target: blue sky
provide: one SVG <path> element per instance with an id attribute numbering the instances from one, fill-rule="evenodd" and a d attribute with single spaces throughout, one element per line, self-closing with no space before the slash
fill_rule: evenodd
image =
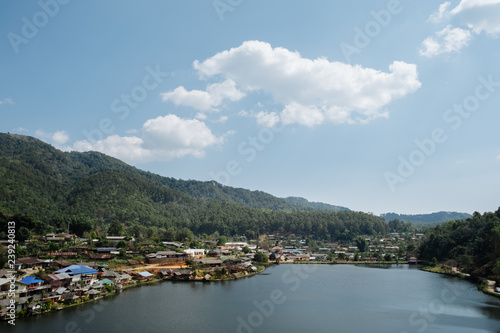
<path id="1" fill-rule="evenodd" d="M 500 0 L 410 1 L 265 1 L 261 0 L 151 1 L 94 1 L 42 0 L 38 1 L 3 1 L 0 6 L 0 131 L 35 136 L 63 150 L 98 150 L 145 170 L 174 178 L 218 181 L 226 185 L 264 191 L 280 197 L 299 196 L 367 212 L 427 213 L 437 211 L 486 212 L 500 207 L 500 38 Z"/>

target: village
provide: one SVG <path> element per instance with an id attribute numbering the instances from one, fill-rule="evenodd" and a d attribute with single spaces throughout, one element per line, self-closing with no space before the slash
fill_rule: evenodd
<path id="1" fill-rule="evenodd" d="M 206 241 L 196 243 L 204 247 L 192 248 L 178 242 L 138 242 L 133 238 L 122 236 L 108 236 L 101 240 L 85 239 L 64 233 L 39 237 L 15 245 L 31 255 L 15 259 L 15 264 L 0 268 L 0 315 L 5 321 L 15 316 L 28 316 L 57 310 L 109 296 L 128 288 L 166 280 L 198 282 L 206 282 L 237 279 L 258 274 L 271 264 L 316 263 L 338 264 L 343 263 L 402 263 L 417 264 L 415 254 L 416 246 L 424 234 L 402 234 L 394 233 L 385 238 L 359 237 L 352 242 L 325 243 L 302 239 L 293 235 L 263 235 L 259 240 L 248 243 L 244 241 L 225 242 Z M 94 246 L 106 244 L 110 246 Z"/>

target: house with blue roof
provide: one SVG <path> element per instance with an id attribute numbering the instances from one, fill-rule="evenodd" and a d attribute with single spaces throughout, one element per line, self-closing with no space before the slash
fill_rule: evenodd
<path id="1" fill-rule="evenodd" d="M 66 267 L 54 272 L 56 274 L 61 274 L 65 273 L 72 277 L 72 283 L 79 281 L 85 285 L 92 285 L 92 284 L 97 276 L 98 271 L 87 266 L 81 265 L 73 265 Z"/>
<path id="2" fill-rule="evenodd" d="M 97 275 L 98 271 L 87 266 L 81 265 L 72 265 L 67 267 L 66 267 L 56 271 L 53 273 L 58 274 L 65 273 L 71 276 L 76 275 L 85 275 L 83 276 L 90 275 Z"/>
<path id="3" fill-rule="evenodd" d="M 37 277 L 31 276 L 27 276 L 20 280 L 19 282 L 26 285 L 28 290 L 37 288 L 45 281 L 35 278 Z"/>

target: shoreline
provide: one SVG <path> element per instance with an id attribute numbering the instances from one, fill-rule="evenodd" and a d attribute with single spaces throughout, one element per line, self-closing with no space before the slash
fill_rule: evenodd
<path id="1" fill-rule="evenodd" d="M 476 286 L 478 290 L 479 290 L 485 294 L 498 298 L 500 298 L 500 293 L 495 292 L 494 289 L 495 281 L 490 280 L 483 278 L 475 278 L 470 276 L 469 274 L 463 273 L 457 270 L 455 271 L 450 271 L 437 267 L 424 266 L 419 268 L 420 270 L 432 273 L 450 276 L 451 277 L 456 277 L 470 282 Z"/>
<path id="2" fill-rule="evenodd" d="M 46 315 L 57 312 L 62 311 L 66 309 L 88 304 L 91 304 L 97 301 L 110 297 L 116 296 L 125 290 L 140 287 L 151 285 L 163 282 L 178 282 L 191 283 L 198 282 L 209 283 L 229 281 L 235 281 L 240 279 L 252 277 L 265 271 L 265 270 L 272 265 L 266 265 L 262 270 L 250 273 L 240 276 L 233 276 L 226 278 L 213 279 L 209 280 L 201 279 L 180 279 L 160 278 L 156 278 L 144 282 L 140 281 L 126 285 L 119 289 L 114 289 L 112 293 L 86 300 L 85 301 L 72 304 L 68 304 L 60 305 L 59 307 L 40 312 L 32 312 L 27 315 L 19 316 L 16 310 L 16 315 L 15 320 L 39 316 L 40 315 Z M 0 320 L 5 322 L 13 319 L 7 316 L 2 316 Z"/>

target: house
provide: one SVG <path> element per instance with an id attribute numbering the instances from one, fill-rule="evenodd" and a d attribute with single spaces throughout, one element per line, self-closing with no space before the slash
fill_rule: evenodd
<path id="1" fill-rule="evenodd" d="M 54 267 L 61 268 L 67 267 L 71 265 L 71 263 L 65 260 L 56 260 L 58 261 L 54 261 L 50 264 Z"/>
<path id="2" fill-rule="evenodd" d="M 61 269 L 57 271 L 55 271 L 56 274 L 65 273 L 69 274 L 70 276 L 79 275 L 86 276 L 90 275 L 91 276 L 96 276 L 98 272 L 98 271 L 87 266 L 81 265 L 72 265 Z"/>
<path id="3" fill-rule="evenodd" d="M 101 281 L 100 279 L 98 283 L 105 286 L 106 285 L 112 285 L 115 283 L 112 280 L 108 279 L 102 279 Z"/>
<path id="4" fill-rule="evenodd" d="M 248 247 L 248 244 L 245 242 L 226 242 L 224 246 L 226 249 L 235 250 L 242 250 L 242 248 L 247 247 Z"/>
<path id="5" fill-rule="evenodd" d="M 27 292 L 27 285 L 21 283 L 17 281 L 14 283 L 15 289 L 12 291 L 10 290 L 11 286 L 11 280 L 3 278 L 0 278 L 0 299 L 4 299 L 9 298 L 9 293 L 14 293 L 14 298 L 18 298 L 22 296 L 26 296 Z"/>
<path id="6" fill-rule="evenodd" d="M 172 248 L 180 248 L 184 247 L 184 244 L 183 243 L 169 242 L 161 242 L 166 246 Z"/>
<path id="7" fill-rule="evenodd" d="M 54 272 L 57 274 L 66 273 L 72 277 L 72 281 L 71 284 L 76 284 L 81 282 L 85 285 L 92 284 L 94 280 L 97 276 L 98 271 L 87 266 L 81 265 L 72 265 Z"/>
<path id="8" fill-rule="evenodd" d="M 49 256 L 52 256 L 57 258 L 58 257 L 68 258 L 72 257 L 76 257 L 78 254 L 75 252 L 51 252 L 46 254 Z"/>
<path id="9" fill-rule="evenodd" d="M 51 286 L 52 289 L 63 287 L 67 287 L 71 283 L 72 279 L 70 275 L 66 273 L 63 273 L 59 274 L 53 274 L 47 275 L 41 278 L 47 283 L 47 284 Z"/>
<path id="10" fill-rule="evenodd" d="M 28 290 L 36 289 L 45 281 L 35 278 L 37 277 L 31 276 L 27 276 L 20 280 L 19 282 L 26 285 Z"/>
<path id="11" fill-rule="evenodd" d="M 205 249 L 187 249 L 183 251 L 187 256 L 193 259 L 205 257 Z"/>
<path id="12" fill-rule="evenodd" d="M 42 264 L 39 260 L 35 258 L 28 257 L 26 258 L 20 258 L 15 261 L 16 269 L 20 269 L 33 268 L 42 266 Z"/>
<path id="13" fill-rule="evenodd" d="M 109 253 L 115 251 L 117 251 L 117 248 L 115 247 L 97 247 L 96 250 L 97 252 L 102 253 Z"/>
<path id="14" fill-rule="evenodd" d="M 211 267 L 221 267 L 223 263 L 223 261 L 219 259 L 196 259 L 193 261 L 197 264 L 206 266 Z"/>
<path id="15" fill-rule="evenodd" d="M 172 271 L 172 277 L 175 279 L 181 280 L 189 279 L 191 276 L 193 272 L 191 270 L 187 269 L 176 269 Z"/>
<path id="16" fill-rule="evenodd" d="M 100 275 L 100 277 L 104 279 L 108 279 L 114 282 L 116 282 L 117 278 L 118 280 L 120 276 L 120 274 L 113 270 L 109 270 L 105 269 Z"/>
<path id="17" fill-rule="evenodd" d="M 141 271 L 143 272 L 136 273 L 134 277 L 134 279 L 141 281 L 148 281 L 154 278 L 154 274 L 149 273 L 151 272 L 145 271 Z"/>
<path id="18" fill-rule="evenodd" d="M 168 264 L 181 263 L 188 259 L 188 256 L 184 253 L 173 251 L 158 251 L 157 253 L 147 254 L 146 257 L 148 263 L 153 264 Z"/>
<path id="19" fill-rule="evenodd" d="M 121 241 L 121 240 L 125 240 L 125 236 L 108 236 L 107 235 L 106 240 L 111 241 L 117 243 Z"/>
<path id="20" fill-rule="evenodd" d="M 64 292 L 66 293 L 62 294 L 62 300 L 67 304 L 72 304 L 76 302 L 80 297 L 74 292 Z"/>
<path id="21" fill-rule="evenodd" d="M 118 278 L 116 278 L 115 282 L 121 284 L 128 284 L 132 278 L 132 276 L 126 273 L 122 273 Z"/>
<path id="22" fill-rule="evenodd" d="M 417 258 L 415 257 L 410 257 L 408 261 L 409 264 L 412 265 L 416 265 L 417 263 Z"/>

